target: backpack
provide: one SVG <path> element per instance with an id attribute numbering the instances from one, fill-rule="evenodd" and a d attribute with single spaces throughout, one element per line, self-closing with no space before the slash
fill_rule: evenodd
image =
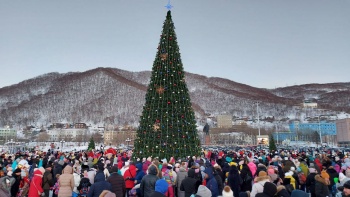
<path id="1" fill-rule="evenodd" d="M 83 182 L 82 187 L 79 191 L 79 196 L 87 196 L 88 192 L 89 192 L 89 188 L 88 183 L 84 183 Z"/>
<path id="2" fill-rule="evenodd" d="M 298 176 L 300 184 L 302 185 L 306 183 L 306 177 L 304 173 L 303 172 L 299 172 L 301 173 L 298 173 Z"/>

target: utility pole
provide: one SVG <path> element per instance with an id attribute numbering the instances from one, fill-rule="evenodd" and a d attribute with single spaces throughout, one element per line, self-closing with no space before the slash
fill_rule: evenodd
<path id="1" fill-rule="evenodd" d="M 257 108 L 257 113 L 258 127 L 258 137 L 260 137 L 260 125 L 259 112 L 259 102 L 256 102 Z"/>

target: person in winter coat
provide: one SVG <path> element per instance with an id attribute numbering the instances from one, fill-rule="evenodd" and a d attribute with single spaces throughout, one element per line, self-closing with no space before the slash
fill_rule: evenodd
<path id="1" fill-rule="evenodd" d="M 185 197 L 189 197 L 193 194 L 196 194 L 198 188 L 200 184 L 201 186 L 201 181 L 195 178 L 195 169 L 189 169 L 187 173 L 189 175 L 183 179 L 180 185 L 180 191 L 183 191 L 185 193 Z"/>
<path id="2" fill-rule="evenodd" d="M 334 182 L 334 178 L 338 178 L 339 180 L 339 175 L 337 171 L 335 170 L 333 166 L 329 166 L 327 170 L 326 171 L 330 177 L 330 185 L 328 186 L 329 190 L 333 195 L 333 197 L 336 193 L 335 185 L 336 183 Z"/>
<path id="3" fill-rule="evenodd" d="M 150 194 L 151 192 L 155 191 L 155 187 L 156 181 L 160 178 L 157 176 L 159 172 L 158 169 L 158 167 L 153 164 L 151 164 L 148 169 L 148 174 L 143 177 L 141 181 L 140 188 L 141 196 L 146 197 L 151 197 Z"/>
<path id="4" fill-rule="evenodd" d="M 350 197 L 350 181 L 348 181 L 344 183 L 342 187 L 342 191 L 338 192 L 336 195 L 336 197 Z"/>
<path id="5" fill-rule="evenodd" d="M 316 197 L 325 197 L 330 196 L 330 193 L 328 187 L 330 185 L 329 176 L 324 170 L 321 174 L 322 175 L 316 175 L 315 178 L 316 182 L 315 187 L 315 193 Z"/>
<path id="6" fill-rule="evenodd" d="M 174 175 L 175 174 L 172 169 L 172 165 L 170 164 L 166 164 L 165 162 L 162 167 L 162 178 L 168 183 L 168 187 L 167 191 L 165 195 L 168 197 L 174 197 L 173 183 L 174 185 L 176 180 L 175 178 Z"/>
<path id="7" fill-rule="evenodd" d="M 285 186 L 281 185 L 277 186 L 277 191 L 275 197 L 290 197 L 290 195 L 288 191 L 286 190 Z"/>
<path id="8" fill-rule="evenodd" d="M 214 177 L 213 171 L 211 167 L 207 167 L 204 171 L 205 174 L 206 186 L 211 192 L 212 193 L 212 197 L 217 197 L 219 193 L 218 188 L 218 184 L 215 178 Z"/>
<path id="9" fill-rule="evenodd" d="M 185 191 L 182 191 L 180 188 L 181 185 L 183 181 L 188 175 L 187 170 L 186 172 L 185 166 L 180 166 L 178 171 L 177 174 L 176 186 L 177 190 L 177 197 L 185 197 Z"/>
<path id="10" fill-rule="evenodd" d="M 150 194 L 151 197 L 167 197 L 164 194 L 166 193 L 168 189 L 168 185 L 167 181 L 164 180 L 164 179 L 160 179 L 156 181 L 155 187 L 155 191 L 152 191 Z"/>
<path id="11" fill-rule="evenodd" d="M 214 168 L 217 173 L 221 178 L 222 179 L 222 183 L 226 183 L 225 182 L 226 177 L 221 168 L 220 165 L 216 165 L 218 164 L 214 165 Z"/>
<path id="12" fill-rule="evenodd" d="M 130 164 L 128 168 L 125 171 L 123 175 L 125 182 L 126 187 L 126 191 L 127 197 L 129 197 L 129 192 L 135 185 L 136 169 L 135 165 L 134 164 Z"/>
<path id="13" fill-rule="evenodd" d="M 21 170 L 22 169 L 19 168 L 15 169 L 15 170 L 12 175 L 15 180 L 14 184 L 11 187 L 11 195 L 13 196 L 17 196 L 17 192 L 18 193 L 21 180 Z"/>
<path id="14" fill-rule="evenodd" d="M 142 179 L 146 174 L 143 172 L 142 167 L 142 163 L 137 163 L 136 166 L 136 176 L 134 182 L 135 186 L 136 186 L 140 184 Z M 141 196 L 140 190 L 138 186 L 136 189 L 136 192 L 137 196 Z"/>
<path id="15" fill-rule="evenodd" d="M 250 170 L 250 171 L 255 178 L 256 170 L 257 172 L 257 167 L 255 163 L 254 164 L 253 160 L 250 160 L 248 164 L 247 164 Z"/>
<path id="16" fill-rule="evenodd" d="M 111 191 L 117 195 L 115 196 L 125 196 L 126 190 L 125 184 L 124 177 L 119 174 L 118 172 L 118 168 L 117 166 L 113 166 L 111 170 L 111 174 L 107 179 L 107 183 L 108 181 L 111 185 L 112 186 Z"/>
<path id="17" fill-rule="evenodd" d="M 223 184 L 221 176 L 219 175 L 215 169 L 213 169 L 214 176 L 218 184 L 218 187 L 219 195 L 222 195 L 222 192 L 224 188 L 224 184 Z"/>
<path id="18" fill-rule="evenodd" d="M 87 171 L 84 171 L 84 177 L 80 179 L 80 182 L 78 186 L 77 187 L 78 192 L 79 196 L 83 197 L 87 196 L 89 189 L 91 186 L 90 180 L 89 180 L 88 176 Z"/>
<path id="19" fill-rule="evenodd" d="M 105 175 L 102 173 L 97 173 L 95 179 L 95 183 L 91 186 L 89 191 L 87 197 L 99 197 L 101 193 L 105 190 L 111 191 L 111 184 L 105 180 Z"/>
<path id="20" fill-rule="evenodd" d="M 254 183 L 252 187 L 252 191 L 251 192 L 250 197 L 255 197 L 257 193 L 262 193 L 264 190 L 264 185 L 266 182 L 270 182 L 270 178 L 269 177 L 265 171 L 260 171 L 258 175 L 259 176 L 254 179 Z"/>
<path id="21" fill-rule="evenodd" d="M 0 179 L 0 196 L 3 197 L 11 197 L 11 192 L 10 194 L 11 186 L 14 184 L 15 180 L 13 177 L 5 176 L 1 178 Z"/>
<path id="22" fill-rule="evenodd" d="M 242 164 L 241 172 L 240 174 L 241 178 L 243 181 L 241 185 L 241 191 L 251 191 L 252 189 L 252 184 L 253 176 L 247 164 Z M 248 178 L 248 180 L 245 178 L 250 177 L 251 179 L 250 181 Z"/>
<path id="23" fill-rule="evenodd" d="M 57 182 L 56 177 L 57 174 L 61 175 L 63 170 L 64 161 L 62 160 L 59 161 L 54 164 L 53 174 L 54 180 L 54 182 Z"/>
<path id="24" fill-rule="evenodd" d="M 308 176 L 307 177 L 306 182 L 306 186 L 308 190 L 311 194 L 311 197 L 316 197 L 315 188 L 316 183 L 315 176 L 317 175 L 316 171 L 317 170 L 313 168 L 309 168 L 309 172 L 310 172 Z"/>
<path id="25" fill-rule="evenodd" d="M 146 161 L 142 164 L 142 169 L 145 174 L 146 174 L 148 169 L 151 164 L 152 158 L 150 157 L 148 157 Z"/>
<path id="26" fill-rule="evenodd" d="M 73 169 L 71 166 L 67 165 L 63 170 L 63 174 L 61 176 L 60 174 L 59 183 L 59 188 L 58 197 L 68 197 L 72 196 L 72 193 L 75 185 L 74 180 L 73 173 Z"/>
<path id="27" fill-rule="evenodd" d="M 45 196 L 49 196 L 49 192 L 51 187 L 54 185 L 54 177 L 53 179 L 51 171 L 52 169 L 52 165 L 48 164 L 44 166 L 46 166 L 46 167 L 45 171 L 43 175 L 43 187 L 45 195 Z"/>
<path id="28" fill-rule="evenodd" d="M 274 183 L 269 182 L 265 182 L 264 186 L 263 187 L 263 192 L 261 193 L 259 193 L 255 196 L 258 197 L 275 197 L 273 196 L 277 193 L 277 189 L 276 185 L 272 184 Z"/>
<path id="29" fill-rule="evenodd" d="M 227 182 L 228 180 L 228 186 L 233 190 L 234 196 L 238 196 L 240 191 L 240 184 L 243 182 L 238 171 L 237 167 L 235 165 L 231 166 L 231 167 L 229 172 Z"/>
<path id="30" fill-rule="evenodd" d="M 31 181 L 29 189 L 28 196 L 33 197 L 37 197 L 41 196 L 41 195 L 44 191 L 42 187 L 42 180 L 43 174 L 45 171 L 45 169 L 41 168 L 38 169 L 34 171 L 34 175 Z"/>
<path id="31" fill-rule="evenodd" d="M 73 171 L 74 185 L 73 191 L 75 194 L 79 194 L 79 190 L 77 188 L 79 185 L 81 181 L 81 177 L 78 173 L 74 172 Z"/>

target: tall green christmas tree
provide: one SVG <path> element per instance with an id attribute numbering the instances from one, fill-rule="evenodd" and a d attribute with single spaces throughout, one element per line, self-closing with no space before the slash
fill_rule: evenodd
<path id="1" fill-rule="evenodd" d="M 177 41 L 174 24 L 171 15 L 171 11 L 168 11 L 161 35 L 157 53 L 153 64 L 152 73 L 145 99 L 146 100 L 140 120 L 140 125 L 137 131 L 137 136 L 134 142 L 134 152 L 135 158 L 152 157 L 166 158 L 168 159 L 173 156 L 176 158 L 190 156 L 199 155 L 201 148 L 196 128 L 196 124 L 194 112 L 192 108 L 188 89 L 185 80 L 185 75 Z"/>

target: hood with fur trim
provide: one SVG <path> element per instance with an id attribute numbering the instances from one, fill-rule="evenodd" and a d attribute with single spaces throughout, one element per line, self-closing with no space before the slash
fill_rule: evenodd
<path id="1" fill-rule="evenodd" d="M 315 180 L 323 184 L 328 186 L 329 184 L 330 186 L 330 181 L 323 178 L 319 175 L 316 175 L 315 178 Z"/>

